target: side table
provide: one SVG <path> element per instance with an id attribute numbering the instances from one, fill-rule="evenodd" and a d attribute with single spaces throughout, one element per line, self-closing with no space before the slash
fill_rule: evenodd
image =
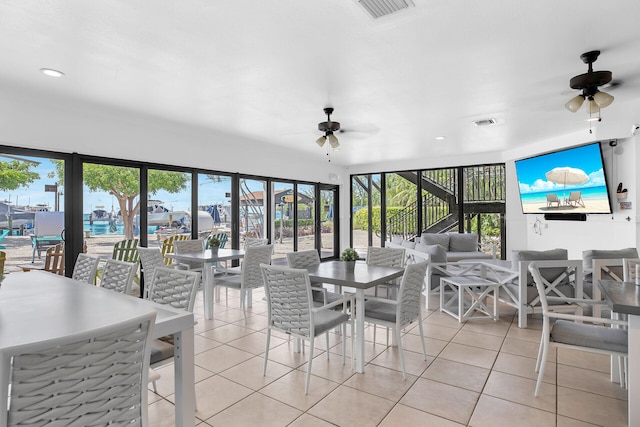
<path id="1" fill-rule="evenodd" d="M 440 310 L 456 318 L 460 322 L 475 319 L 488 317 L 494 320 L 498 320 L 497 299 L 500 284 L 479 277 L 467 276 L 458 276 L 454 277 L 442 277 L 440 280 Z M 491 295 L 493 298 L 493 310 L 490 311 L 486 303 L 486 298 Z"/>

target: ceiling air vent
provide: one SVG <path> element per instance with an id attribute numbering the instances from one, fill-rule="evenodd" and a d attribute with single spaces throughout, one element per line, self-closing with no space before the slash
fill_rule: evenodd
<path id="1" fill-rule="evenodd" d="M 359 0 L 359 2 L 367 11 L 371 16 L 375 19 L 392 14 L 403 9 L 415 6 L 412 0 Z"/>
<path id="2" fill-rule="evenodd" d="M 490 119 L 485 119 L 479 120 L 472 122 L 477 126 L 487 126 L 492 125 L 497 123 L 497 120 L 494 118 L 488 118 Z"/>

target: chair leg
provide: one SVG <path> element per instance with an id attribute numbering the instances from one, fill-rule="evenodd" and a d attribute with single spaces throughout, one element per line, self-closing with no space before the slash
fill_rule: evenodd
<path id="1" fill-rule="evenodd" d="M 536 397 L 538 397 L 547 361 L 549 344 L 548 339 L 543 339 L 542 352 L 539 365 L 539 370 L 534 395 Z"/>
<path id="2" fill-rule="evenodd" d="M 374 333 L 373 341 L 374 347 L 375 349 L 376 339 L 376 334 L 377 326 L 374 322 L 373 327 L 373 335 Z"/>
<path id="3" fill-rule="evenodd" d="M 346 359 L 346 323 L 343 323 L 342 326 L 342 363 L 344 366 Z"/>
<path id="4" fill-rule="evenodd" d="M 326 350 L 327 360 L 329 360 L 329 350 L 330 346 L 329 339 L 329 332 L 328 330 L 325 334 L 326 338 Z"/>
<path id="5" fill-rule="evenodd" d="M 313 358 L 314 340 L 315 336 L 312 336 L 310 340 L 310 346 L 308 364 L 308 368 L 305 385 L 305 395 L 308 395 L 309 385 L 311 373 L 312 363 Z"/>
<path id="6" fill-rule="evenodd" d="M 427 358 L 426 349 L 424 339 L 423 329 L 421 313 L 420 313 L 418 321 L 419 330 L 420 334 L 422 348 L 423 352 L 424 359 L 426 362 Z"/>
<path id="7" fill-rule="evenodd" d="M 271 328 L 267 328 L 267 332 L 266 345 L 264 361 L 263 376 L 266 376 L 267 364 L 268 360 L 268 356 L 270 344 L 271 332 Z"/>
<path id="8" fill-rule="evenodd" d="M 406 379 L 406 373 L 404 356 L 402 347 L 400 326 L 398 325 L 394 328 L 396 329 L 397 345 L 400 357 L 403 375 L 403 379 L 407 380 Z"/>
<path id="9" fill-rule="evenodd" d="M 240 292 L 240 302 L 243 313 L 244 321 L 246 325 L 247 322 L 246 309 L 246 305 L 245 301 L 246 293 L 247 292 L 245 289 L 241 289 Z"/>
<path id="10" fill-rule="evenodd" d="M 542 358 L 542 354 L 544 345 L 544 337 L 541 337 L 538 354 L 536 362 L 535 371 L 536 373 L 539 372 Z"/>

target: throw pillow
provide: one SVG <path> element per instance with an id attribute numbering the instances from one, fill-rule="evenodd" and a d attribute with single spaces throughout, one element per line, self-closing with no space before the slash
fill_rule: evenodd
<path id="1" fill-rule="evenodd" d="M 428 245 L 420 244 L 416 246 L 416 250 L 426 253 L 430 256 L 430 262 L 435 263 L 447 263 L 446 252 L 441 245 Z"/>
<path id="2" fill-rule="evenodd" d="M 473 252 L 478 250 L 478 235 L 471 233 L 450 233 L 449 236 L 450 239 L 449 244 L 449 250 L 452 252 Z"/>
<path id="3" fill-rule="evenodd" d="M 593 264 L 593 259 L 611 259 L 634 258 L 638 258 L 638 253 L 636 248 L 625 248 L 627 249 L 613 250 L 588 250 L 582 252 L 583 266 L 584 269 L 591 269 Z"/>
<path id="4" fill-rule="evenodd" d="M 421 235 L 421 243 L 427 245 L 439 245 L 443 247 L 447 252 L 449 249 L 449 245 L 450 239 L 448 234 L 430 233 L 426 233 Z"/>
<path id="5" fill-rule="evenodd" d="M 403 240 L 401 244 L 401 246 L 406 247 L 404 248 L 414 249 L 415 247 L 415 242 L 404 240 Z"/>
<path id="6" fill-rule="evenodd" d="M 552 260 L 568 260 L 568 250 L 559 248 L 545 251 L 523 250 L 512 250 L 512 267 L 514 270 L 518 270 L 520 261 Z M 545 278 L 545 280 L 553 280 L 564 271 L 564 268 L 550 268 L 541 270 L 541 276 Z M 535 286 L 531 273 L 527 272 L 527 284 Z"/>

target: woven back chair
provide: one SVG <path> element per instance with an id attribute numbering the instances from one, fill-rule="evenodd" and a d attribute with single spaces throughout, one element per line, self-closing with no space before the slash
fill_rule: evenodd
<path id="1" fill-rule="evenodd" d="M 145 292 L 142 298 L 147 298 L 150 285 L 153 281 L 153 274 L 156 268 L 165 266 L 163 257 L 159 248 L 150 248 L 138 247 L 139 256 L 141 269 L 144 276 L 145 285 Z"/>
<path id="2" fill-rule="evenodd" d="M 327 357 L 329 357 L 329 344 L 328 331 L 342 324 L 342 355 L 344 364 L 345 356 L 346 323 L 349 322 L 350 316 L 345 310 L 352 297 L 346 297 L 333 303 L 316 308 L 313 305 L 311 287 L 307 270 L 261 264 L 261 269 L 267 298 L 268 310 L 268 326 L 263 375 L 266 375 L 271 331 L 276 330 L 310 342 L 305 390 L 305 394 L 308 394 L 309 384 L 312 366 L 315 337 L 324 333 L 327 334 Z M 331 309 L 339 305 L 343 305 L 343 311 L 336 311 Z M 351 336 L 353 337 L 353 322 L 352 324 Z"/>
<path id="3" fill-rule="evenodd" d="M 0 425 L 6 426 L 39 425 L 60 425 L 69 426 L 110 425 L 147 426 L 147 385 L 150 339 L 155 321 L 155 313 L 151 312 L 144 315 L 107 326 L 57 339 L 22 345 L 0 351 Z"/>
<path id="4" fill-rule="evenodd" d="M 65 261 L 64 244 L 58 244 L 54 246 L 49 248 L 48 248 L 46 252 L 44 270 L 60 275 L 64 275 Z"/>
<path id="5" fill-rule="evenodd" d="M 137 263 L 139 259 L 139 255 L 137 250 L 138 244 L 138 239 L 128 239 L 117 242 L 114 246 L 112 254 L 112 259 L 116 260 L 129 262 L 133 263 Z"/>
<path id="6" fill-rule="evenodd" d="M 171 269 L 161 266 L 157 266 L 154 270 L 148 292 L 148 299 L 157 303 L 170 305 L 175 308 L 183 309 L 193 313 L 194 304 L 197 291 L 201 278 L 201 274 L 197 272 Z"/>
<path id="7" fill-rule="evenodd" d="M 258 238 L 246 238 L 244 244 L 245 249 L 249 247 L 262 246 L 268 245 L 269 242 L 268 239 Z"/>
<path id="8" fill-rule="evenodd" d="M 165 255 L 174 253 L 174 242 L 182 240 L 189 240 L 191 237 L 188 235 L 175 235 L 167 238 L 162 242 L 161 253 L 164 259 L 164 264 L 169 265 L 173 263 L 173 260 Z"/>
<path id="9" fill-rule="evenodd" d="M 100 282 L 100 287 L 122 293 L 131 295 L 132 289 L 133 278 L 137 270 L 137 264 L 129 262 L 115 260 L 111 259 L 106 262 Z"/>
<path id="10" fill-rule="evenodd" d="M 636 266 L 640 265 L 640 258 L 623 258 L 623 277 L 625 282 L 636 282 L 638 278 L 638 272 L 639 268 Z"/>
<path id="11" fill-rule="evenodd" d="M 82 253 L 80 253 L 77 258 L 74 267 L 72 275 L 72 279 L 85 283 L 91 284 L 95 283 L 96 274 L 100 258 L 92 256 Z"/>
<path id="12" fill-rule="evenodd" d="M 317 250 L 312 249 L 303 251 L 291 252 L 286 254 L 289 268 L 308 269 L 320 265 L 321 260 Z M 316 304 L 326 304 L 337 300 L 341 298 L 341 294 L 327 291 L 320 282 L 312 282 L 312 289 L 313 299 Z"/>
<path id="13" fill-rule="evenodd" d="M 424 359 L 426 361 L 426 351 L 424 340 L 421 311 L 421 298 L 428 265 L 428 261 L 419 263 L 408 265 L 405 270 L 400 283 L 397 300 L 393 300 L 371 297 L 366 300 L 364 313 L 365 321 L 370 323 L 377 324 L 394 329 L 402 366 L 403 376 L 406 380 L 405 362 L 402 349 L 401 330 L 408 325 L 414 322 L 418 323 Z"/>
<path id="14" fill-rule="evenodd" d="M 240 303 L 246 323 L 246 301 L 248 294 L 252 289 L 262 287 L 263 283 L 262 273 L 260 267 L 261 264 L 270 264 L 273 250 L 273 245 L 247 247 L 241 268 L 241 274 L 224 275 L 214 281 L 214 287 L 221 286 L 240 290 Z"/>
<path id="15" fill-rule="evenodd" d="M 6 258 L 6 252 L 2 251 L 0 251 L 0 273 L 4 274 L 4 270 Z"/>
<path id="16" fill-rule="evenodd" d="M 200 253 L 205 250 L 206 240 L 204 239 L 198 239 L 194 240 L 179 240 L 174 242 L 174 252 L 177 254 L 196 253 Z M 203 265 L 201 262 L 194 262 L 180 261 L 176 263 L 177 268 L 195 270 L 202 271 Z"/>
<path id="17" fill-rule="evenodd" d="M 367 257 L 366 262 L 368 265 L 372 265 L 390 267 L 404 267 L 406 259 L 405 248 L 370 247 L 367 248 Z M 399 283 L 398 279 L 395 280 L 380 286 L 375 286 L 375 296 L 378 296 L 378 292 L 380 287 L 386 288 L 387 298 L 390 298 L 393 290 L 396 290 Z"/>

